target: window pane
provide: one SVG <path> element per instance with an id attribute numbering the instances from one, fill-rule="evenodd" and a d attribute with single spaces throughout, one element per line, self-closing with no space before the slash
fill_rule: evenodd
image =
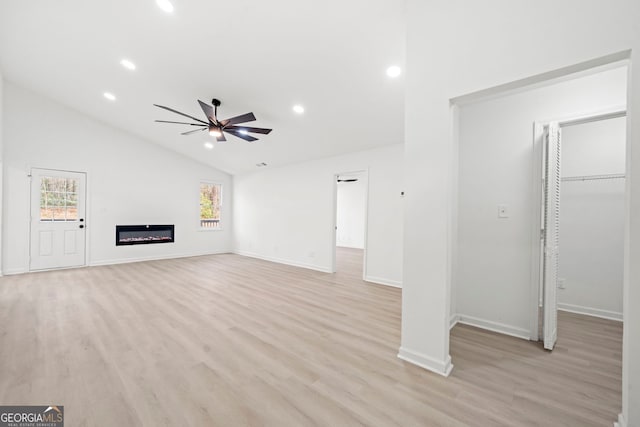
<path id="1" fill-rule="evenodd" d="M 77 204 L 77 203 L 72 204 L 68 202 L 67 204 L 66 213 L 66 220 L 70 221 L 74 221 L 78 219 Z"/>
<path id="2" fill-rule="evenodd" d="M 42 221 L 46 221 L 53 220 L 53 214 L 49 209 L 45 207 L 46 208 L 41 208 L 41 214 L 40 212 L 41 217 L 40 220 Z"/>
<path id="3" fill-rule="evenodd" d="M 200 183 L 200 220 L 202 228 L 219 228 L 220 224 L 221 187 L 219 184 Z"/>
<path id="4" fill-rule="evenodd" d="M 40 187 L 41 191 L 40 198 L 40 221 L 73 221 L 77 220 L 77 193 L 78 181 L 74 179 L 51 177 L 42 177 Z"/>

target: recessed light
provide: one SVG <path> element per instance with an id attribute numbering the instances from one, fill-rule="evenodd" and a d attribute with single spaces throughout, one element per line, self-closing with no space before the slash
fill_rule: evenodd
<path id="1" fill-rule="evenodd" d="M 156 0 L 158 7 L 167 13 L 171 13 L 175 10 L 172 4 L 169 0 Z"/>
<path id="2" fill-rule="evenodd" d="M 135 64 L 129 60 L 127 59 L 122 59 L 120 62 L 121 65 L 126 68 L 130 70 L 135 70 L 136 68 Z"/>
<path id="3" fill-rule="evenodd" d="M 301 105 L 294 105 L 293 107 L 293 111 L 298 114 L 300 114 L 304 113 L 305 110 L 303 106 Z"/>
<path id="4" fill-rule="evenodd" d="M 212 150 L 214 148 L 214 144 L 210 142 L 205 142 L 204 145 L 205 148 L 209 150 Z"/>
<path id="5" fill-rule="evenodd" d="M 396 66 L 390 66 L 387 70 L 386 72 L 389 77 L 394 78 L 399 77 L 402 71 L 400 67 Z"/>
<path id="6" fill-rule="evenodd" d="M 113 94 L 109 92 L 104 92 L 103 96 L 107 99 L 111 101 L 115 101 L 116 100 L 116 96 Z"/>

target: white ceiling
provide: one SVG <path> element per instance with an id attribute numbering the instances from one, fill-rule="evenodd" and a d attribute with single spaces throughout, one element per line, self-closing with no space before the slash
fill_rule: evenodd
<path id="1" fill-rule="evenodd" d="M 106 123 L 233 174 L 256 170 L 256 163 L 266 162 L 270 167 L 404 142 L 404 78 L 390 79 L 385 72 L 388 65 L 404 65 L 404 0 L 362 0 L 340 1 L 282 0 L 256 1 L 172 0 L 176 10 L 170 15 L 157 8 L 155 0 L 119 0 L 99 1 L 77 0 L 1 0 L 0 5 L 0 68 L 6 80 L 33 90 Z M 228 136 L 228 142 L 208 151 L 202 145 L 214 139 L 205 133 L 181 137 L 187 126 L 154 123 L 155 119 L 182 121 L 181 117 L 152 106 L 155 102 L 204 119 L 196 99 L 209 103 L 213 97 L 223 100 L 218 117 L 225 118 L 252 111 L 259 119 L 252 126 L 274 128 L 273 132 L 253 144 Z M 137 71 L 127 71 L 118 62 L 125 57 L 137 64 Z M 303 104 L 307 111 L 301 117 L 291 110 L 295 103 Z M 102 95 L 106 90 L 117 95 L 117 102 L 107 101 Z"/>

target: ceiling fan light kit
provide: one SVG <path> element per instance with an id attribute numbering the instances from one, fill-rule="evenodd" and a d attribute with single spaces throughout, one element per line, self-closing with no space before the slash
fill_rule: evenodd
<path id="1" fill-rule="evenodd" d="M 249 142 L 253 142 L 259 139 L 249 134 L 251 133 L 264 134 L 269 134 L 273 129 L 260 128 L 236 125 L 257 120 L 255 116 L 252 112 L 220 121 L 217 116 L 217 108 L 221 105 L 221 101 L 214 98 L 212 102 L 213 107 L 199 100 L 197 100 L 208 121 L 205 121 L 162 105 L 152 104 L 155 106 L 188 118 L 195 121 L 195 123 L 169 121 L 163 120 L 156 120 L 156 122 L 178 124 L 193 126 L 198 128 L 181 133 L 181 135 L 187 135 L 207 130 L 211 136 L 215 137 L 218 142 L 226 142 L 225 133 L 229 134 Z"/>

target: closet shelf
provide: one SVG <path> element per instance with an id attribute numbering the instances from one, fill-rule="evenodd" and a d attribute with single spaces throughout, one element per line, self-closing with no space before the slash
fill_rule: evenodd
<path id="1" fill-rule="evenodd" d="M 561 178 L 561 182 L 580 181 L 603 180 L 618 179 L 625 179 L 625 174 L 606 174 L 602 175 L 578 176 L 565 177 Z"/>

